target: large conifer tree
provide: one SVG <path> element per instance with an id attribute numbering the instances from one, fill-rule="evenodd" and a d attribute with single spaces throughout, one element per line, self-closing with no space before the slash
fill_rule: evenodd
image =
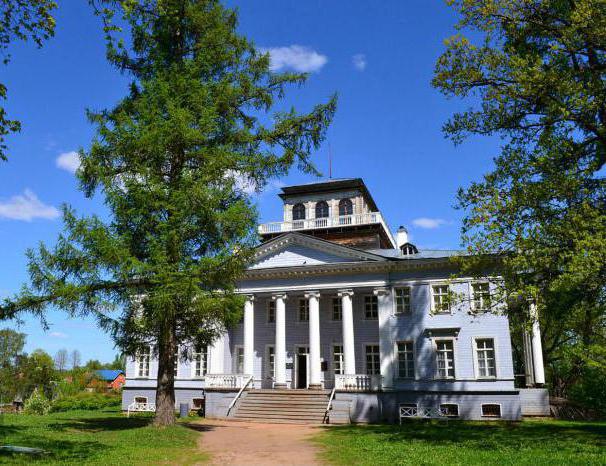
<path id="1" fill-rule="evenodd" d="M 110 110 L 89 113 L 98 131 L 89 151 L 81 151 L 80 185 L 87 196 L 102 195 L 110 214 L 107 221 L 98 216 L 79 218 L 69 207 L 64 210 L 65 230 L 54 247 L 29 252 L 31 285 L 0 308 L 5 319 L 27 311 L 43 316 L 48 305 L 58 306 L 73 315 L 93 313 L 102 327 L 111 332 L 118 346 L 130 356 L 151 343 L 158 358 L 156 425 L 174 423 L 174 356 L 179 344 L 207 345 L 241 314 L 242 302 L 235 292 L 236 279 L 243 273 L 255 242 L 256 212 L 242 184 L 262 188 L 270 178 L 283 174 L 294 164 L 306 172 L 314 172 L 309 154 L 320 145 L 335 110 L 335 97 L 304 114 L 292 110 L 272 112 L 275 102 L 284 97 L 286 85 L 304 83 L 306 75 L 271 73 L 268 56 L 258 52 L 250 41 L 236 33 L 237 15 L 214 0 L 100 0 L 91 2 L 105 24 L 110 62 L 133 79 L 128 95 Z"/>

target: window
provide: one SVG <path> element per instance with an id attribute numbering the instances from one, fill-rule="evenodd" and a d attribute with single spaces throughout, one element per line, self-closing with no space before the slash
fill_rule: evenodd
<path id="1" fill-rule="evenodd" d="M 410 301 L 411 291 L 410 287 L 405 287 L 401 288 L 397 288 L 395 291 L 396 313 L 397 314 L 411 313 L 411 305 Z"/>
<path id="2" fill-rule="evenodd" d="M 413 244 L 409 243 L 404 243 L 400 248 L 401 251 L 403 256 L 408 256 L 413 255 L 418 253 L 418 249 Z"/>
<path id="3" fill-rule="evenodd" d="M 454 351 L 454 344 L 452 340 L 436 340 L 435 343 L 436 347 L 437 369 L 437 378 L 455 378 Z"/>
<path id="4" fill-rule="evenodd" d="M 174 355 L 174 366 L 173 371 L 175 379 L 178 375 L 179 363 L 179 349 L 177 348 Z"/>
<path id="5" fill-rule="evenodd" d="M 373 345 L 365 345 L 366 363 L 366 375 L 380 375 L 380 362 L 379 345 Z"/>
<path id="6" fill-rule="evenodd" d="M 137 396 L 134 398 L 134 402 L 137 403 L 146 403 L 148 402 L 148 398 L 143 396 Z"/>
<path id="7" fill-rule="evenodd" d="M 483 282 L 485 283 L 472 283 L 472 309 L 477 312 L 485 312 L 490 310 L 490 294 L 489 283 Z"/>
<path id="8" fill-rule="evenodd" d="M 192 409 L 196 410 L 200 410 L 203 409 L 204 405 L 204 398 L 193 398 L 192 401 Z"/>
<path id="9" fill-rule="evenodd" d="M 243 374 L 244 370 L 244 348 L 241 346 L 237 346 L 235 349 L 235 361 L 234 359 L 235 367 L 235 373 L 238 374 Z"/>
<path id="10" fill-rule="evenodd" d="M 377 296 L 373 295 L 364 295 L 364 301 L 365 319 L 378 319 L 378 303 Z"/>
<path id="11" fill-rule="evenodd" d="M 495 358 L 494 339 L 481 338 L 483 339 L 475 339 L 476 351 L 478 377 L 483 378 L 489 378 L 496 377 L 496 369 Z"/>
<path id="12" fill-rule="evenodd" d="M 353 215 L 353 204 L 351 200 L 349 199 L 341 199 L 339 203 L 339 216 L 344 216 Z"/>
<path id="13" fill-rule="evenodd" d="M 138 352 L 136 357 L 137 377 L 149 377 L 150 355 L 150 348 L 144 348 Z"/>
<path id="14" fill-rule="evenodd" d="M 448 403 L 444 404 L 441 404 L 440 407 L 441 414 L 447 417 L 458 417 L 459 415 L 459 409 L 458 404 Z"/>
<path id="15" fill-rule="evenodd" d="M 309 321 L 309 301 L 306 299 L 300 299 L 299 301 L 299 305 L 298 320 L 301 322 L 305 322 Z"/>
<path id="16" fill-rule="evenodd" d="M 501 406 L 498 404 L 482 404 L 481 407 L 482 412 L 482 416 L 487 417 L 491 417 L 500 418 L 501 416 Z"/>
<path id="17" fill-rule="evenodd" d="M 341 298 L 337 297 L 333 297 L 332 300 L 332 320 L 335 321 L 341 321 L 342 319 L 342 302 Z"/>
<path id="18" fill-rule="evenodd" d="M 316 203 L 315 208 L 315 217 L 318 218 L 324 218 L 329 217 L 329 207 L 327 202 L 325 201 L 321 201 Z"/>
<path id="19" fill-rule="evenodd" d="M 194 369 L 193 377 L 201 377 L 207 374 L 208 346 L 198 346 L 194 349 L 193 358 L 193 371 Z"/>
<path id="20" fill-rule="evenodd" d="M 433 311 L 437 313 L 450 313 L 449 290 L 449 285 L 432 285 L 432 297 Z"/>
<path id="21" fill-rule="evenodd" d="M 269 302 L 268 300 L 267 313 L 267 322 L 270 323 L 275 323 L 276 309 L 276 302 L 272 300 L 270 300 Z"/>
<path id="22" fill-rule="evenodd" d="M 414 351 L 413 346 L 413 342 L 397 342 L 398 364 L 398 378 L 414 378 L 415 376 Z"/>
<path id="23" fill-rule="evenodd" d="M 344 374 L 343 350 L 343 345 L 333 345 L 333 368 L 334 374 Z"/>
<path id="24" fill-rule="evenodd" d="M 268 378 L 269 377 L 274 378 L 275 376 L 275 350 L 273 345 L 267 347 L 266 372 Z"/>
<path id="25" fill-rule="evenodd" d="M 300 203 L 293 205 L 292 215 L 294 220 L 304 220 L 306 217 L 306 210 L 304 204 Z"/>

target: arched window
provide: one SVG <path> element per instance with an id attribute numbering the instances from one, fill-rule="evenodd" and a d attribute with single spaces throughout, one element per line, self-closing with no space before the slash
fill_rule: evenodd
<path id="1" fill-rule="evenodd" d="M 353 215 L 353 204 L 351 200 L 349 199 L 342 199 L 339 203 L 339 216 Z"/>
<path id="2" fill-rule="evenodd" d="M 292 210 L 293 216 L 293 220 L 301 220 L 305 219 L 306 216 L 305 207 L 302 203 L 298 203 L 293 206 L 293 212 Z"/>
<path id="3" fill-rule="evenodd" d="M 329 217 L 329 207 L 327 202 L 325 201 L 321 201 L 316 203 L 315 208 L 315 217 L 318 218 L 325 218 Z"/>

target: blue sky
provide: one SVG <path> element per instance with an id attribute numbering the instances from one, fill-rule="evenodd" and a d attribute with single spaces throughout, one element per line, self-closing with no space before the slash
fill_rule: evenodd
<path id="1" fill-rule="evenodd" d="M 288 102 L 306 111 L 335 92 L 339 94 L 338 112 L 327 136 L 332 150 L 333 177 L 362 177 L 393 230 L 402 224 L 408 227 L 414 243 L 425 248 L 458 248 L 461 213 L 454 209 L 456 191 L 489 170 L 498 148 L 496 140 L 474 138 L 457 147 L 443 137 L 440 127 L 452 113 L 466 107 L 470 103 L 446 99 L 429 85 L 435 61 L 443 49 L 443 39 L 454 33 L 455 14 L 442 0 L 384 0 L 376 3 L 363 0 L 320 1 L 271 0 L 231 1 L 227 4 L 240 8 L 240 31 L 252 39 L 257 46 L 271 51 L 275 69 L 295 69 L 312 73 L 307 86 L 288 95 Z M 27 280 L 25 250 L 41 241 L 52 244 L 62 227 L 57 209 L 66 202 L 83 214 L 103 211 L 100 200 L 86 200 L 78 190 L 72 171 L 75 161 L 72 152 L 89 145 L 93 132 L 85 117 L 85 108 L 99 109 L 110 106 L 125 94 L 126 79 L 106 64 L 100 23 L 84 1 L 63 1 L 56 14 L 57 34 L 39 50 L 29 44 L 15 44 L 11 63 L 2 69 L 2 82 L 8 86 L 9 94 L 6 106 L 10 116 L 22 120 L 22 133 L 9 137 L 9 161 L 0 165 L 0 297 L 12 294 Z M 91 358 L 110 361 L 115 353 L 111 340 L 88 319 L 66 319 L 59 310 L 49 310 L 50 331 L 44 332 L 36 319 L 26 319 L 20 330 L 28 334 L 27 351 L 41 347 L 53 355 L 59 348 L 80 349 L 84 360 Z M 276 194 L 279 184 L 293 184 L 314 180 L 295 171 L 258 197 L 261 222 L 281 219 L 281 203 Z M 328 143 L 313 156 L 318 168 L 327 174 Z"/>

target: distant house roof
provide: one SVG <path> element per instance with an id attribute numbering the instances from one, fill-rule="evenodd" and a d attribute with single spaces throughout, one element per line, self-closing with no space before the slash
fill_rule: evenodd
<path id="1" fill-rule="evenodd" d="M 104 381 L 112 382 L 113 381 L 120 375 L 125 373 L 121 370 L 96 370 L 95 373 L 98 378 Z"/>

